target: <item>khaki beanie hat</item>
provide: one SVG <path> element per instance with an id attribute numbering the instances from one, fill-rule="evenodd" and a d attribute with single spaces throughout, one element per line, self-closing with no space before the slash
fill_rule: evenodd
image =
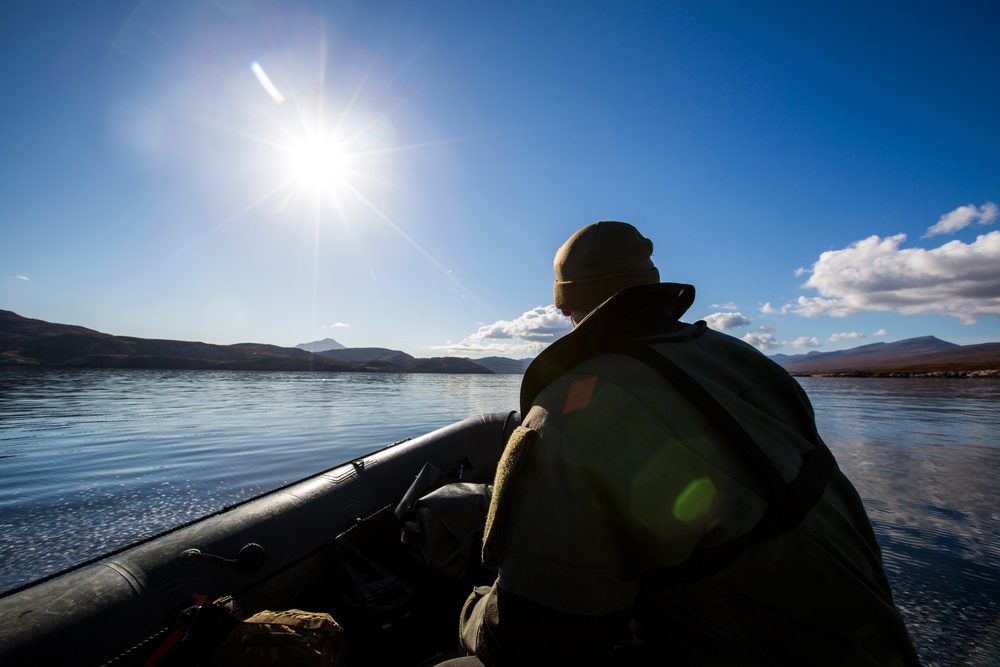
<path id="1" fill-rule="evenodd" d="M 554 268 L 556 279 L 554 285 L 554 302 L 557 308 L 570 311 L 589 312 L 619 291 L 631 286 L 659 283 L 659 273 L 650 258 L 653 250 L 653 243 L 644 237 L 631 224 L 615 221 L 600 221 L 580 229 L 561 246 L 555 255 Z"/>

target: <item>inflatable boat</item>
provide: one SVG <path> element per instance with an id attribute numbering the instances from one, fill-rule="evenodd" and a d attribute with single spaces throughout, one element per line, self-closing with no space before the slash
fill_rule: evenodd
<path id="1" fill-rule="evenodd" d="M 343 627 L 354 665 L 430 665 L 456 649 L 458 612 L 472 586 L 491 582 L 493 575 L 475 561 L 458 579 L 423 569 L 402 540 L 398 506 L 427 468 L 439 471 L 448 481 L 490 484 L 507 438 L 520 420 L 516 412 L 479 415 L 422 436 L 391 445 L 318 474 L 14 591 L 0 598 L 0 665 L 172 665 L 200 609 L 208 602 L 229 596 L 246 616 L 261 610 L 299 609 L 329 613 Z"/>

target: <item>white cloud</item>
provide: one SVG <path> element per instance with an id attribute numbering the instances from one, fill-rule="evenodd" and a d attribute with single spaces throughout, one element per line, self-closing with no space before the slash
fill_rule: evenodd
<path id="1" fill-rule="evenodd" d="M 738 310 L 738 306 L 733 302 L 729 302 L 725 304 L 712 304 L 708 307 L 713 308 L 728 310 Z"/>
<path id="2" fill-rule="evenodd" d="M 828 299 L 817 297 L 799 297 L 796 302 L 797 305 L 789 306 L 784 307 L 782 312 L 790 311 L 806 317 L 816 317 L 824 315 L 828 315 L 836 317 L 844 317 L 856 314 L 861 309 L 856 307 L 844 304 L 835 299 Z"/>
<path id="3" fill-rule="evenodd" d="M 820 347 L 821 345 L 820 341 L 815 337 L 800 337 L 791 343 L 793 348 L 813 348 Z"/>
<path id="4" fill-rule="evenodd" d="M 572 329 L 570 321 L 561 311 L 553 305 L 538 307 L 524 313 L 513 321 L 500 320 L 490 325 L 483 326 L 469 338 L 482 339 L 500 339 L 519 338 L 531 341 L 551 342 Z"/>
<path id="5" fill-rule="evenodd" d="M 789 307 L 792 312 L 809 317 L 824 315 L 839 317 L 852 315 L 864 311 L 882 311 L 895 310 L 903 314 L 922 314 L 933 313 L 951 315 L 970 325 L 985 315 L 1000 315 L 1000 230 L 978 236 L 972 244 L 954 240 L 932 249 L 900 248 L 906 237 L 904 233 L 884 238 L 873 236 L 853 243 L 845 249 L 824 252 L 813 266 L 812 273 L 804 285 L 819 291 L 818 297 L 799 297 L 796 304 Z"/>
<path id="6" fill-rule="evenodd" d="M 351 324 L 348 324 L 340 322 L 336 322 L 336 323 L 328 325 L 323 325 L 323 328 L 349 328 Z"/>
<path id="7" fill-rule="evenodd" d="M 761 326 L 757 332 L 745 334 L 742 338 L 743 341 L 756 347 L 761 350 L 770 350 L 778 348 L 786 343 L 775 340 L 773 329 Z"/>
<path id="8" fill-rule="evenodd" d="M 721 331 L 749 326 L 752 322 L 739 312 L 718 312 L 709 315 L 703 318 L 710 328 Z"/>
<path id="9" fill-rule="evenodd" d="M 839 342 L 845 340 L 857 339 L 866 337 L 866 335 L 862 333 L 856 332 L 846 332 L 842 333 L 835 333 L 830 336 L 829 339 L 830 342 Z"/>
<path id="10" fill-rule="evenodd" d="M 888 331 L 887 330 L 883 328 L 878 330 L 872 334 L 875 337 L 883 337 L 888 335 Z"/>
<path id="11" fill-rule="evenodd" d="M 759 308 L 759 312 L 764 315 L 784 315 L 790 312 L 797 312 L 797 307 L 787 304 L 784 305 L 779 308 L 775 307 L 769 301 Z"/>
<path id="12" fill-rule="evenodd" d="M 978 219 L 979 225 L 986 225 L 995 221 L 1000 213 L 996 204 L 987 201 L 981 209 L 971 204 L 960 207 L 942 216 L 937 223 L 928 229 L 924 238 L 940 234 L 949 234 L 963 229 Z"/>
<path id="13" fill-rule="evenodd" d="M 456 354 L 493 354 L 507 356 L 530 356 L 538 353 L 549 344 L 569 332 L 572 328 L 570 320 L 554 305 L 536 307 L 512 321 L 501 320 L 491 324 L 482 326 L 474 333 L 457 343 L 434 348 L 448 350 Z"/>
<path id="14" fill-rule="evenodd" d="M 31 280 L 27 276 L 20 274 L 10 277 L 12 278 L 21 281 L 27 281 Z"/>
<path id="15" fill-rule="evenodd" d="M 774 308 L 770 302 L 766 302 L 760 309 L 760 312 L 765 315 L 776 314 L 782 312 L 775 308 Z"/>

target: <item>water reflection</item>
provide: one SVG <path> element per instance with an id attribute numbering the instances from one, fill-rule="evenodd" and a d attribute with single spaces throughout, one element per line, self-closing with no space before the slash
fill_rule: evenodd
<path id="1" fill-rule="evenodd" d="M 382 447 L 394 441 L 417 436 L 474 414 L 515 409 L 520 376 L 471 376 L 100 370 L 70 371 L 0 371 L 0 592 L 72 565 Z"/>
<path id="2" fill-rule="evenodd" d="M 879 539 L 898 603 L 917 644 L 925 665 L 1000 665 L 1000 478 L 1000 449 L 996 436 L 1000 422 L 1000 383 L 991 380 L 802 378 L 801 382 L 813 400 L 821 432 L 864 500 Z"/>
<path id="3" fill-rule="evenodd" d="M 516 409 L 520 376 L 401 375 L 101 370 L 97 371 L 0 371 L 0 591 L 67 566 L 399 440 L 412 437 L 477 413 Z M 925 665 L 1000 665 L 1000 444 L 1000 382 L 989 380 L 801 378 L 816 408 L 820 431 L 866 503 L 881 544 L 894 591 Z"/>

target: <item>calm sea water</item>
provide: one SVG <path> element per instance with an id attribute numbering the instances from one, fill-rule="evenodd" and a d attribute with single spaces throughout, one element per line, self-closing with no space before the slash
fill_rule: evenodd
<path id="1" fill-rule="evenodd" d="M 516 410 L 520 376 L 408 375 L 82 370 L 0 372 L 0 591 L 8 589 L 402 439 L 416 436 L 477 413 Z M 895 594 L 926 665 L 1000 665 L 1000 382 L 985 380 L 800 378 L 816 408 L 820 430 L 865 501 L 881 544 Z"/>

